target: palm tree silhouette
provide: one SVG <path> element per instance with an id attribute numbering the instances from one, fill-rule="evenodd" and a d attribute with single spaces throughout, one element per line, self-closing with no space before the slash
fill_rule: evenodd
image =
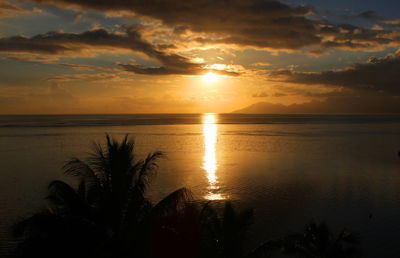
<path id="1" fill-rule="evenodd" d="M 106 135 L 106 147 L 104 148 L 96 142 L 93 147 L 93 151 L 85 162 L 77 158 L 72 158 L 64 167 L 66 174 L 79 178 L 79 186 L 76 195 L 91 208 L 94 208 L 100 216 L 103 224 L 107 226 L 113 236 L 118 238 L 127 229 L 132 230 L 151 209 L 151 202 L 145 198 L 145 193 L 157 166 L 157 160 L 164 155 L 159 151 L 148 154 L 145 159 L 136 159 L 134 151 L 134 141 L 126 135 L 120 143 Z M 69 203 L 62 203 L 72 208 Z M 58 206 L 61 204 L 52 202 Z"/>
<path id="2" fill-rule="evenodd" d="M 246 238 L 246 234 L 249 227 L 253 221 L 253 209 L 247 209 L 239 212 L 235 211 L 231 202 L 226 202 L 224 207 L 222 216 L 218 216 L 217 212 L 208 203 L 204 205 L 200 213 L 200 228 L 202 232 L 202 241 L 203 245 L 202 249 L 204 253 L 203 257 L 222 257 L 226 258 L 245 257 L 243 249 L 243 245 Z"/>
<path id="3" fill-rule="evenodd" d="M 69 216 L 64 216 L 53 213 L 49 210 L 43 210 L 20 222 L 14 226 L 14 235 L 23 237 L 23 241 L 21 241 L 14 252 L 14 257 L 40 257 L 44 258 L 57 257 L 65 258 L 74 257 L 109 257 L 106 252 L 107 248 L 106 237 L 102 231 L 92 223 L 79 217 Z"/>
<path id="4" fill-rule="evenodd" d="M 159 151 L 150 153 L 143 159 L 137 159 L 134 150 L 134 141 L 126 135 L 120 143 L 106 134 L 106 147 L 94 142 L 92 154 L 85 160 L 74 158 L 70 159 L 63 167 L 65 174 L 78 178 L 78 185 L 76 189 L 64 182 L 57 180 L 50 183 L 48 189 L 49 194 L 46 199 L 50 202 L 48 209 L 33 216 L 17 224 L 15 232 L 17 236 L 25 235 L 25 239 L 20 246 L 25 246 L 34 238 L 36 243 L 41 239 L 51 240 L 55 235 L 54 229 L 58 227 L 64 227 L 71 221 L 78 221 L 82 224 L 93 226 L 98 231 L 97 235 L 103 235 L 101 242 L 105 242 L 112 250 L 113 256 L 123 256 L 142 246 L 144 238 L 148 237 L 154 226 L 163 217 L 178 213 L 191 201 L 191 195 L 185 188 L 179 189 L 169 195 L 154 206 L 145 196 L 146 191 L 157 168 L 157 162 L 164 154 Z M 38 231 L 45 232 L 44 236 L 38 237 Z M 79 228 L 75 228 L 78 235 L 82 233 Z"/>
<path id="5" fill-rule="evenodd" d="M 281 241 L 281 245 L 283 253 L 294 254 L 300 257 L 330 258 L 337 257 L 356 257 L 359 253 L 356 247 L 358 243 L 358 238 L 346 229 L 344 229 L 335 237 L 324 222 L 319 223 L 319 224 L 312 220 L 309 224 L 307 224 L 303 233 L 292 234 L 287 236 Z"/>

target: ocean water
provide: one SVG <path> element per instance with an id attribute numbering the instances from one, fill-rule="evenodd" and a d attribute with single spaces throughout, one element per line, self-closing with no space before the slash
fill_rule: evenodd
<path id="1" fill-rule="evenodd" d="M 188 187 L 196 198 L 217 202 L 231 200 L 237 208 L 255 208 L 255 221 L 249 232 L 249 248 L 258 246 L 264 240 L 302 230 L 304 225 L 312 219 L 326 222 L 336 234 L 345 227 L 358 234 L 361 242 L 360 246 L 364 257 L 398 257 L 400 253 L 399 239 L 400 227 L 400 115 L 261 115 L 227 114 L 147 114 L 143 115 L 54 115 L 32 116 L 0 116 L 0 255 L 5 256 L 15 244 L 9 234 L 11 225 L 20 219 L 33 213 L 45 205 L 44 199 L 48 183 L 55 179 L 62 179 L 72 183 L 71 179 L 64 176 L 61 168 L 68 159 L 75 156 L 85 158 L 93 141 L 104 142 L 106 132 L 117 138 L 121 138 L 127 133 L 135 138 L 137 155 L 141 157 L 151 151 L 162 150 L 167 157 L 159 162 L 159 170 L 153 181 L 149 195 L 155 202 L 179 187 Z"/>

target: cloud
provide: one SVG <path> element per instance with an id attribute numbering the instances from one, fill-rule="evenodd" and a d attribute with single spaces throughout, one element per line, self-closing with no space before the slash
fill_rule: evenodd
<path id="1" fill-rule="evenodd" d="M 372 27 L 381 30 L 385 28 L 389 29 L 396 28 L 400 27 L 400 19 L 390 19 L 381 15 L 379 15 L 376 11 L 372 10 L 368 10 L 355 15 L 342 15 L 342 18 L 347 19 L 354 19 L 354 18 L 358 19 L 362 19 L 376 24 Z"/>
<path id="2" fill-rule="evenodd" d="M 384 17 L 379 15 L 376 11 L 372 10 L 368 10 L 357 14 L 344 14 L 340 15 L 341 18 L 346 20 L 357 19 L 362 19 L 374 22 L 379 21 L 384 19 Z"/>
<path id="3" fill-rule="evenodd" d="M 208 66 L 201 63 L 195 63 L 184 57 L 175 54 L 171 54 L 167 55 L 159 55 L 155 57 L 165 66 L 159 67 L 149 67 L 147 68 L 140 65 L 132 64 L 120 64 L 118 65 L 127 71 L 132 72 L 137 74 L 154 75 L 167 75 L 172 74 L 191 75 L 195 75 L 204 74 L 207 70 L 207 72 L 212 71 L 213 73 L 221 75 L 236 76 L 240 74 L 240 67 L 234 66 L 228 66 L 224 65 L 222 69 L 220 67 Z"/>
<path id="4" fill-rule="evenodd" d="M 299 87 L 299 85 L 292 85 L 280 84 L 274 86 L 274 89 L 284 93 L 287 96 L 302 96 L 312 98 L 319 98 L 348 96 L 354 93 L 355 92 L 349 89 L 345 89 L 342 87 L 332 87 L 328 88 L 328 87 L 321 88 L 320 86 L 316 85 L 314 86 L 310 85 L 306 85 L 302 87 Z"/>
<path id="5" fill-rule="evenodd" d="M 83 12 L 79 12 L 74 15 L 73 23 L 78 23 L 81 19 L 83 15 Z"/>
<path id="6" fill-rule="evenodd" d="M 271 63 L 267 62 L 258 62 L 250 64 L 250 66 L 260 68 L 264 68 L 272 65 Z"/>
<path id="7" fill-rule="evenodd" d="M 238 76 L 239 74 L 238 72 L 225 70 L 213 69 L 204 68 L 204 65 L 189 62 L 187 59 L 181 59 L 182 57 L 175 55 L 169 55 L 164 61 L 165 66 L 159 67 L 144 67 L 140 65 L 132 64 L 119 64 L 125 71 L 132 72 L 137 74 L 150 75 L 168 75 L 172 74 L 183 75 L 197 75 L 204 74 L 207 70 L 207 72 L 211 71 L 216 74 L 221 75 Z"/>
<path id="8" fill-rule="evenodd" d="M 24 53 L 68 56 L 73 56 L 86 51 L 93 51 L 105 49 L 112 50 L 120 49 L 142 53 L 158 61 L 163 66 L 157 67 L 145 67 L 135 64 L 120 64 L 118 65 L 127 71 L 140 74 L 158 75 L 179 74 L 192 75 L 204 73 L 206 69 L 203 69 L 204 64 L 192 63 L 188 58 L 175 54 L 169 54 L 162 51 L 158 50 L 156 46 L 144 40 L 138 31 L 135 26 L 126 25 L 122 27 L 125 31 L 117 33 L 117 32 L 112 33 L 104 29 L 98 29 L 84 32 L 79 34 L 75 33 L 51 32 L 34 36 L 30 38 L 22 36 L 17 36 L 0 38 L 0 52 L 7 53 Z M 237 75 L 237 72 L 219 70 L 215 73 L 230 75 Z"/>
<path id="9" fill-rule="evenodd" d="M 384 18 L 376 13 L 378 12 L 371 10 L 367 10 L 369 11 L 365 11 L 357 15 L 357 17 L 368 20 L 373 21 L 378 21 L 383 19 Z"/>
<path id="10" fill-rule="evenodd" d="M 49 56 L 33 55 L 12 55 L 14 56 L 9 55 L 11 56 L 7 56 L 0 58 L 5 60 L 22 61 L 31 62 L 44 63 L 48 63 L 46 64 L 52 63 L 57 60 L 58 60 L 58 58 L 53 56 Z"/>
<path id="11" fill-rule="evenodd" d="M 348 25 L 338 25 L 323 21 L 309 19 L 308 15 L 314 12 L 314 7 L 302 5 L 296 6 L 291 6 L 275 0 L 251 0 L 247 1 L 235 0 L 224 1 L 204 0 L 173 0 L 169 1 L 157 0 L 150 4 L 142 1 L 131 1 L 121 0 L 107 1 L 79 0 L 31 0 L 41 4 L 55 5 L 62 8 L 71 8 L 83 10 L 97 10 L 105 12 L 116 11 L 131 12 L 139 16 L 145 16 L 161 21 L 165 25 L 173 27 L 177 36 L 184 34 L 188 31 L 195 33 L 191 39 L 200 44 L 231 44 L 239 46 L 251 46 L 259 48 L 286 50 L 297 50 L 305 47 L 353 49 L 363 49 L 374 48 L 392 43 L 399 44 L 398 39 L 391 38 L 391 31 L 382 31 L 378 33 L 374 30 L 364 29 Z M 370 19 L 379 17 L 374 11 L 368 11 L 359 16 Z M 163 73 L 165 69 L 150 69 L 148 73 Z"/>
<path id="12" fill-rule="evenodd" d="M 395 45 L 399 45 L 399 37 L 398 32 L 394 31 L 382 30 L 375 30 L 362 28 L 347 24 L 338 25 L 334 26 L 327 24 L 323 25 L 322 24 L 321 33 L 324 37 L 320 45 L 321 47 L 326 48 L 333 48 L 349 50 L 376 50 L 381 48 L 384 46 Z"/>
<path id="13" fill-rule="evenodd" d="M 254 98 L 262 98 L 270 96 L 265 92 L 261 92 L 259 93 L 255 93 L 251 96 Z"/>
<path id="14" fill-rule="evenodd" d="M 384 24 L 392 27 L 400 27 L 400 19 L 388 19 L 384 21 Z"/>
<path id="15" fill-rule="evenodd" d="M 281 92 L 277 92 L 276 94 L 275 92 L 273 96 L 276 97 L 284 97 L 288 95 L 286 94 Z"/>
<path id="16" fill-rule="evenodd" d="M 357 90 L 381 91 L 391 94 L 400 95 L 400 79 L 399 75 L 400 67 L 400 53 L 395 53 L 382 58 L 377 58 L 371 57 L 367 62 L 354 64 L 342 69 L 329 71 L 308 73 L 304 72 L 298 72 L 290 70 L 283 70 L 271 72 L 270 76 L 273 80 L 312 85 L 316 84 L 321 85 L 343 87 L 350 89 Z"/>
<path id="17" fill-rule="evenodd" d="M 46 64 L 54 65 L 71 68 L 75 70 L 83 71 L 84 70 L 89 70 L 93 71 L 97 70 L 99 71 L 116 72 L 117 70 L 118 69 L 99 66 L 92 65 L 80 64 L 67 63 L 59 62 L 59 58 L 58 56 L 50 55 L 28 54 L 20 54 L 18 55 L 10 55 L 2 57 L 0 57 L 0 59 L 17 61 L 30 62 Z"/>
<path id="18" fill-rule="evenodd" d="M 28 14 L 36 12 L 42 12 L 42 10 L 35 8 L 26 7 L 13 1 L 5 0 L 0 0 L 0 19 L 8 18 L 23 14 Z"/>
<path id="19" fill-rule="evenodd" d="M 151 57 L 154 57 L 161 60 L 167 58 L 165 54 L 157 50 L 157 47 L 141 38 L 141 35 L 135 26 L 127 26 L 122 27 L 123 32 L 110 32 L 101 28 L 88 31 L 81 33 L 49 32 L 44 34 L 40 34 L 32 37 L 17 36 L 0 38 L 0 52 L 33 53 L 55 55 L 66 55 L 69 53 L 79 53 L 85 51 L 107 49 L 109 50 L 122 49 L 141 52 Z"/>
<path id="20" fill-rule="evenodd" d="M 47 78 L 46 81 L 64 82 L 73 81 L 97 82 L 104 82 L 108 83 L 112 81 L 126 81 L 130 80 L 127 78 L 123 78 L 116 74 L 110 73 L 93 73 L 89 74 L 65 74 Z"/>

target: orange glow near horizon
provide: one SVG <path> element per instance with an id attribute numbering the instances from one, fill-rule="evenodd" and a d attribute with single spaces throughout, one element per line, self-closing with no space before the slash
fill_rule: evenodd
<path id="1" fill-rule="evenodd" d="M 203 168 L 206 172 L 209 183 L 209 193 L 205 197 L 206 199 L 211 200 L 221 200 L 226 198 L 218 193 L 214 193 L 219 189 L 218 182 L 218 177 L 216 176 L 217 166 L 216 152 L 217 134 L 217 128 L 216 113 L 208 113 L 203 115 L 203 129 L 204 143 L 205 151 L 203 161 Z"/>

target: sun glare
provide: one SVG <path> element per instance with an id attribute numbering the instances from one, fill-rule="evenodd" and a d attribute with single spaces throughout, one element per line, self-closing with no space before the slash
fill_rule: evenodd
<path id="1" fill-rule="evenodd" d="M 205 198 L 209 200 L 220 200 L 225 199 L 225 196 L 217 192 L 219 191 L 218 178 L 216 175 L 217 167 L 216 151 L 217 137 L 217 123 L 216 114 L 212 113 L 208 113 L 203 116 L 203 128 L 204 144 L 205 150 L 204 157 L 203 168 L 206 172 L 207 177 L 209 182 L 208 192 Z"/>
<path id="2" fill-rule="evenodd" d="M 216 82 L 218 77 L 217 75 L 211 72 L 207 72 L 209 73 L 203 75 L 202 77 L 206 82 L 211 83 Z"/>

